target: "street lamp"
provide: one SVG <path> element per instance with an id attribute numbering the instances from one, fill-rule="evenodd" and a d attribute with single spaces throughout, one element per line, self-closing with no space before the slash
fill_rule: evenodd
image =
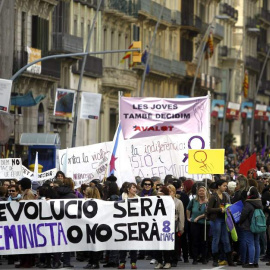
<path id="1" fill-rule="evenodd" d="M 214 23 L 216 19 L 225 20 L 225 19 L 229 19 L 229 16 L 225 15 L 216 15 L 211 22 L 208 27 L 203 38 L 200 46 L 196 54 L 195 59 L 199 57 L 199 58 L 195 74 L 193 81 L 192 87 L 191 90 L 191 97 L 194 97 L 194 94 L 196 82 L 199 70 L 201 64 L 202 58 L 206 45 L 207 41 L 206 40 L 209 35 L 211 28 L 214 28 L 213 23 Z"/>
<path id="2" fill-rule="evenodd" d="M 224 108 L 224 110 L 222 122 L 222 129 L 221 144 L 221 148 L 224 148 L 225 127 L 226 125 L 226 112 L 230 98 L 230 95 L 232 87 L 233 78 L 233 74 L 232 73 L 229 83 L 229 88 L 226 94 L 226 98 Z M 243 38 L 239 48 L 238 53 L 233 66 L 233 71 L 235 71 L 238 60 L 240 56 L 241 49 L 243 46 L 246 34 L 244 30 Z M 257 28 L 249 28 L 248 27 L 247 32 L 259 32 L 261 31 Z"/>
<path id="3" fill-rule="evenodd" d="M 257 84 L 256 91 L 253 96 L 253 107 L 251 120 L 250 137 L 250 141 L 249 148 L 251 152 L 254 146 L 254 121 L 255 109 L 256 101 L 260 85 L 261 85 L 261 81 L 266 65 L 269 58 L 270 52 L 270 46 L 268 46 L 268 51 L 264 61 L 263 66 L 260 73 L 259 79 Z"/>

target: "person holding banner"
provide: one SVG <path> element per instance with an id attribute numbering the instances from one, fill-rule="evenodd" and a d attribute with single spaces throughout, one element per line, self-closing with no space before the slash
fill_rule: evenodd
<path id="1" fill-rule="evenodd" d="M 122 197 L 122 199 L 130 199 L 138 197 L 136 193 L 137 193 L 137 188 L 135 183 L 129 183 L 124 193 L 122 193 L 127 195 L 127 196 Z M 127 250 L 123 250 L 119 251 L 119 257 L 120 263 L 118 267 L 118 269 L 125 269 L 126 258 L 127 254 Z M 137 261 L 137 250 L 130 250 L 129 255 L 130 253 L 130 257 L 131 269 L 137 269 L 136 263 Z"/>
<path id="2" fill-rule="evenodd" d="M 172 185 L 168 185 L 168 190 L 169 188 L 170 195 L 174 201 L 175 205 L 175 247 L 173 251 L 170 251 L 170 263 L 166 263 L 164 267 L 163 268 L 167 269 L 171 268 L 172 264 L 175 268 L 177 266 L 179 250 L 179 245 L 180 237 L 184 232 L 185 218 L 184 211 L 184 207 L 182 201 L 176 198 L 176 188 Z"/>
<path id="3" fill-rule="evenodd" d="M 99 263 L 99 261 L 101 257 L 102 251 L 89 251 L 89 257 L 88 264 L 82 268 L 87 269 L 98 269 L 100 268 Z M 100 201 L 101 197 L 98 188 L 94 186 L 90 186 L 92 187 L 87 187 L 85 193 L 86 198 L 91 199 L 99 199 Z"/>
<path id="4" fill-rule="evenodd" d="M 210 197 L 207 209 L 208 217 L 209 219 L 213 237 L 212 244 L 213 266 L 216 267 L 218 266 L 219 250 L 219 244 L 222 243 L 222 247 L 226 254 L 227 260 L 229 266 L 235 266 L 232 259 L 231 247 L 230 243 L 229 236 L 226 226 L 225 219 L 225 205 L 230 203 L 229 195 L 224 192 L 227 190 L 227 181 L 219 179 L 221 180 L 216 181 L 216 185 L 217 191 Z"/>
<path id="5" fill-rule="evenodd" d="M 195 266 L 198 262 L 198 256 L 201 250 L 202 260 L 202 264 L 207 264 L 207 242 L 204 234 L 208 235 L 209 227 L 209 223 L 207 222 L 206 232 L 205 229 L 205 214 L 208 201 L 209 194 L 205 186 L 199 185 L 197 188 L 196 198 L 192 199 L 189 203 L 187 207 L 187 220 L 191 222 L 192 240 L 192 245 L 193 263 Z"/>

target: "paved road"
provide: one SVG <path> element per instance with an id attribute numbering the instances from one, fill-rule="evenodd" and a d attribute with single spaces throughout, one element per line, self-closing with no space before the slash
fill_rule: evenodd
<path id="1" fill-rule="evenodd" d="M 214 267 L 212 266 L 212 262 L 210 262 L 206 265 L 199 264 L 197 265 L 192 265 L 192 263 L 187 263 L 179 262 L 178 266 L 170 269 L 174 270 L 179 269 L 183 270 L 198 269 L 202 270 L 205 269 L 221 270 L 230 269 L 245 269 L 240 266 L 231 268 L 233 267 L 224 266 Z M 154 269 L 154 265 L 151 265 L 149 260 L 138 260 L 137 265 L 138 269 Z M 88 263 L 86 262 L 79 262 L 74 259 L 76 258 L 72 258 L 72 264 L 76 267 L 72 268 L 60 268 L 63 269 L 83 269 L 83 267 Z M 2 265 L 0 265 L 0 269 L 18 269 L 13 266 L 15 265 L 7 265 L 7 261 L 3 260 L 2 261 Z M 260 269 L 265 269 L 269 270 L 270 266 L 266 266 L 264 262 L 260 262 L 259 265 Z M 103 268 L 101 263 L 100 268 L 101 269 L 117 269 L 115 268 Z M 131 269 L 129 263 L 126 264 L 126 269 Z M 30 269 L 39 269 L 41 268 L 34 267 Z M 27 269 L 25 268 L 19 268 L 22 269 Z"/>

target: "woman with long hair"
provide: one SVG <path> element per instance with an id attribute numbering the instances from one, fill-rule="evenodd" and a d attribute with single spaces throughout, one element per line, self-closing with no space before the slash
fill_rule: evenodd
<path id="1" fill-rule="evenodd" d="M 88 264 L 82 268 L 86 269 L 98 269 L 100 268 L 99 263 L 102 253 L 102 251 L 89 251 L 89 257 Z M 89 199 L 101 199 L 101 197 L 99 191 L 96 186 L 90 186 L 92 187 L 87 187 L 85 193 L 85 197 Z"/>
<path id="2" fill-rule="evenodd" d="M 127 195 L 126 198 L 121 197 L 123 198 L 121 199 L 131 199 L 139 197 L 137 194 L 137 187 L 135 183 L 129 183 L 125 191 L 122 195 L 125 194 Z M 127 250 L 123 250 L 119 251 L 119 257 L 120 263 L 118 267 L 118 269 L 125 269 L 126 258 L 127 254 Z M 131 269 L 137 269 L 136 263 L 137 261 L 137 251 L 135 250 L 131 250 L 129 251 L 130 257 Z"/>
<path id="3" fill-rule="evenodd" d="M 198 256 L 201 252 L 202 260 L 202 264 L 207 264 L 207 241 L 206 241 L 209 229 L 209 223 L 207 222 L 206 234 L 207 234 L 205 239 L 205 213 L 208 201 L 209 194 L 205 186 L 201 185 L 197 187 L 196 198 L 192 199 L 189 203 L 187 207 L 187 218 L 190 223 L 191 227 L 192 235 L 192 243 L 193 259 L 193 263 L 195 266 L 198 262 Z"/>
<path id="4" fill-rule="evenodd" d="M 214 267 L 218 266 L 219 248 L 221 242 L 224 252 L 226 253 L 227 261 L 229 266 L 235 266 L 232 259 L 231 247 L 230 243 L 229 236 L 226 226 L 225 219 L 225 208 L 226 204 L 230 203 L 229 195 L 225 192 L 227 189 L 228 183 L 224 180 L 218 180 L 216 183 L 216 187 L 217 189 L 215 193 L 213 193 L 209 200 L 207 211 L 213 236 L 212 245 L 213 265 Z"/>

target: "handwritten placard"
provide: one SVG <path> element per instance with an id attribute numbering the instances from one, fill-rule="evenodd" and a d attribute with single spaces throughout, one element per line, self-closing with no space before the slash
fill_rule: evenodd
<path id="1" fill-rule="evenodd" d="M 224 174 L 224 160 L 225 150 L 223 149 L 198 149 L 196 150 L 192 149 L 188 151 L 188 172 L 191 174 Z"/>
<path id="2" fill-rule="evenodd" d="M 9 158 L 5 159 L 0 159 L 0 178 L 3 179 L 14 179 L 12 178 L 18 179 L 22 178 L 22 163 L 21 158 Z"/>

